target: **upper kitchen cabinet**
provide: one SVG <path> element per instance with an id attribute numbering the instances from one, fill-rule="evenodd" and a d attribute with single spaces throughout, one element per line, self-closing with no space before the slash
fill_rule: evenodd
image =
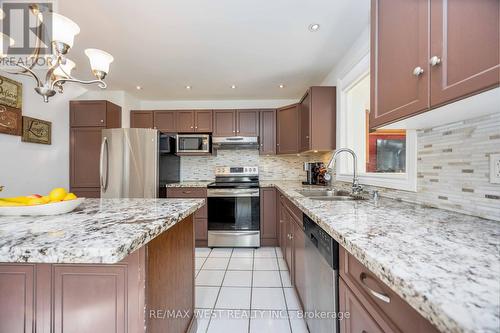
<path id="1" fill-rule="evenodd" d="M 212 124 L 213 122 L 212 110 L 196 110 L 195 113 L 195 132 L 203 132 L 208 133 L 212 132 L 213 128 Z"/>
<path id="2" fill-rule="evenodd" d="M 299 130 L 300 140 L 300 152 L 315 150 L 320 151 L 330 151 L 335 149 L 336 133 L 336 87 L 316 86 L 308 89 L 306 93 L 299 104 L 300 122 Z"/>
<path id="3" fill-rule="evenodd" d="M 500 56 L 499 52 L 500 46 L 499 22 L 500 0 L 478 0 L 474 1 L 452 0 L 431 1 L 431 14 L 430 29 L 431 43 L 430 47 L 431 99 L 431 106 L 438 106 L 450 101 L 479 92 L 498 85 L 500 77 Z"/>
<path id="4" fill-rule="evenodd" d="M 427 0 L 413 0 L 409 1 L 391 0 L 372 0 L 371 15 L 371 100 L 370 127 L 377 127 L 424 111 L 429 107 L 428 42 L 429 27 L 428 22 L 428 14 L 429 6 Z"/>
<path id="5" fill-rule="evenodd" d="M 162 132 L 173 133 L 177 132 L 176 121 L 176 115 L 175 111 L 154 111 L 153 114 L 153 119 L 154 128 L 157 129 Z"/>
<path id="6" fill-rule="evenodd" d="M 184 133 L 189 132 L 187 133 L 196 131 L 195 130 L 195 111 L 189 110 L 178 110 L 180 111 L 175 111 L 176 117 L 177 128 L 177 132 Z"/>
<path id="7" fill-rule="evenodd" d="M 277 154 L 290 154 L 299 152 L 299 104 L 294 104 L 289 106 L 284 107 L 277 110 L 277 137 L 276 150 Z"/>
<path id="8" fill-rule="evenodd" d="M 239 136 L 259 136 L 259 110 L 236 110 L 236 134 Z"/>
<path id="9" fill-rule="evenodd" d="M 213 115 L 213 120 L 214 124 L 213 135 L 221 137 L 228 136 L 259 136 L 259 110 L 214 110 Z"/>
<path id="10" fill-rule="evenodd" d="M 130 116 L 130 127 L 133 128 L 153 128 L 154 126 L 154 116 L 153 111 L 131 111 Z"/>
<path id="11" fill-rule="evenodd" d="M 465 1 L 457 0 L 438 0 L 434 1 L 420 0 L 405 1 L 391 0 L 372 0 L 371 29 L 371 102 L 370 125 L 372 129 L 398 121 L 494 87 L 498 86 L 500 81 L 500 41 L 499 24 L 500 2 L 496 0 Z"/>
<path id="12" fill-rule="evenodd" d="M 260 113 L 260 128 L 259 132 L 260 154 L 263 155 L 272 155 L 276 154 L 276 110 L 262 110 Z"/>
<path id="13" fill-rule="evenodd" d="M 70 127 L 97 127 L 114 128 L 121 127 L 121 107 L 108 101 L 102 100 L 81 100 L 76 101 L 70 101 Z"/>

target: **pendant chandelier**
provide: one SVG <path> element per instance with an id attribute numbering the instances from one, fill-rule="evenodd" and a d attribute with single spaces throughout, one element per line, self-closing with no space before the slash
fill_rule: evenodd
<path id="1" fill-rule="evenodd" d="M 74 22 L 65 16 L 51 12 L 43 13 L 39 11 L 37 7 L 29 7 L 37 20 L 37 36 L 41 36 L 42 32 L 43 22 L 50 22 L 52 27 L 50 42 L 50 46 L 52 49 L 52 55 L 41 54 L 40 38 L 38 38 L 35 50 L 29 57 L 30 61 L 30 65 L 17 62 L 12 63 L 20 69 L 16 71 L 1 69 L 10 74 L 29 76 L 35 80 L 36 84 L 35 91 L 43 97 L 44 102 L 48 102 L 50 97 L 54 96 L 56 92 L 63 93 L 63 83 L 70 82 L 88 85 L 91 84 L 96 84 L 103 89 L 107 87 L 106 83 L 103 80 L 109 72 L 110 63 L 113 61 L 113 57 L 107 52 L 97 49 L 86 49 L 84 52 L 89 59 L 92 72 L 96 79 L 94 80 L 82 80 L 75 78 L 71 75 L 71 71 L 75 68 L 75 63 L 67 58 L 67 54 L 73 46 L 74 38 L 80 31 L 79 26 Z M 0 32 L 0 59 L 9 56 L 7 50 L 15 44 L 14 40 L 8 36 Z M 36 63 L 47 63 L 46 74 L 39 76 L 34 70 Z"/>

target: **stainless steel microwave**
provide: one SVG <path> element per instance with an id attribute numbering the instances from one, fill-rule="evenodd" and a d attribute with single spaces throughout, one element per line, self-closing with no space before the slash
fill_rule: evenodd
<path id="1" fill-rule="evenodd" d="M 210 134 L 178 134 L 176 138 L 176 153 L 210 153 Z"/>

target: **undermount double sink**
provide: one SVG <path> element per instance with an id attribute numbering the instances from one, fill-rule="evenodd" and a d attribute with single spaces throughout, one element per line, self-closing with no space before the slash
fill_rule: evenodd
<path id="1" fill-rule="evenodd" d="M 362 196 L 352 195 L 350 192 L 346 191 L 337 190 L 328 188 L 329 189 L 305 189 L 297 190 L 298 193 L 312 200 L 325 201 L 351 201 L 368 200 Z"/>

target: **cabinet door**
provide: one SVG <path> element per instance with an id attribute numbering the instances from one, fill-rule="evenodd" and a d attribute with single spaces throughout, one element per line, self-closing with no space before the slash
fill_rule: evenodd
<path id="1" fill-rule="evenodd" d="M 75 127 L 75 126 L 82 127 L 95 127 L 99 126 L 106 127 L 106 101 L 70 101 L 70 126 Z"/>
<path id="2" fill-rule="evenodd" d="M 276 209 L 276 194 L 274 188 L 262 188 L 260 192 L 261 222 L 260 231 L 261 229 L 261 238 L 266 239 L 273 240 L 277 239 Z"/>
<path id="3" fill-rule="evenodd" d="M 87 332 L 125 332 L 127 328 L 127 271 L 125 265 L 53 265 L 53 303 L 54 333 Z M 96 304 L 100 304 L 98 310 L 93 312 L 89 321 L 89 313 L 80 309 L 94 309 Z"/>
<path id="4" fill-rule="evenodd" d="M 35 282 L 35 265 L 23 264 L 24 265 L 8 264 L 1 264 L 0 269 L 0 332 L 21 333 L 35 332 L 35 295 L 36 291 Z"/>
<path id="5" fill-rule="evenodd" d="M 195 121 L 195 113 L 194 111 L 190 111 L 180 110 L 181 111 L 176 111 L 176 120 L 177 132 L 193 132 L 195 131 L 194 127 Z"/>
<path id="6" fill-rule="evenodd" d="M 308 91 L 299 106 L 300 108 L 300 152 L 311 150 L 310 139 L 310 127 L 311 97 L 310 91 Z"/>
<path id="7" fill-rule="evenodd" d="M 236 125 L 236 132 L 238 136 L 258 136 L 259 132 L 259 114 L 258 110 L 238 110 L 236 120 L 237 120 Z"/>
<path id="8" fill-rule="evenodd" d="M 277 154 L 288 154 L 297 153 L 299 149 L 299 130 L 298 128 L 299 124 L 299 120 L 298 105 L 292 105 L 284 108 L 278 109 L 277 114 Z"/>
<path id="9" fill-rule="evenodd" d="M 293 256 L 294 246 L 294 239 L 295 225 L 293 219 L 287 211 L 286 229 L 287 233 L 286 243 L 286 247 L 284 256 L 286 261 L 288 265 L 290 277 L 292 285 L 294 285 L 295 281 L 294 254 Z"/>
<path id="10" fill-rule="evenodd" d="M 207 241 L 208 239 L 208 227 L 207 220 L 206 218 L 202 219 L 200 219 L 196 218 L 195 220 L 194 218 L 195 230 L 195 240 L 198 241 Z"/>
<path id="11" fill-rule="evenodd" d="M 175 111 L 154 111 L 154 128 L 159 130 L 163 132 L 168 132 L 173 133 L 177 132 L 176 121 L 176 115 Z"/>
<path id="12" fill-rule="evenodd" d="M 151 111 L 131 111 L 130 117 L 130 124 L 131 128 L 153 128 L 154 126 L 153 112 Z"/>
<path id="13" fill-rule="evenodd" d="M 431 48 L 429 61 L 439 58 L 441 63 L 431 63 L 431 105 L 436 106 L 498 85 L 500 78 L 500 57 L 499 53 L 500 43 L 499 24 L 500 2 L 496 0 L 478 0 L 474 1 L 452 0 L 437 0 L 431 2 Z"/>
<path id="14" fill-rule="evenodd" d="M 394 0 L 372 0 L 371 35 L 371 100 L 370 127 L 374 128 L 425 111 L 429 106 L 429 100 L 428 29 L 428 0 L 410 0 L 406 1 Z"/>
<path id="15" fill-rule="evenodd" d="M 214 110 L 214 127 L 213 136 L 236 136 L 236 130 L 235 126 L 236 120 L 236 112 L 233 110 Z"/>
<path id="16" fill-rule="evenodd" d="M 74 194 L 79 197 L 90 198 L 99 198 L 100 196 L 100 187 L 88 188 L 83 188 L 71 187 L 70 190 Z"/>
<path id="17" fill-rule="evenodd" d="M 259 133 L 260 149 L 260 155 L 272 155 L 276 154 L 276 110 L 265 110 L 260 112 L 260 129 Z"/>
<path id="18" fill-rule="evenodd" d="M 306 236 L 303 230 L 297 226 L 295 227 L 294 242 L 294 260 L 295 280 L 295 284 L 297 292 L 302 304 L 306 304 L 306 298 L 305 300 L 307 290 L 306 281 L 306 275 L 305 248 Z"/>
<path id="19" fill-rule="evenodd" d="M 370 332 L 371 333 L 383 333 L 383 330 L 378 325 L 354 294 L 347 286 L 342 279 L 339 279 L 339 302 L 340 312 L 346 313 L 350 313 L 349 319 L 347 317 L 340 321 L 341 332 L 348 333 Z"/>
<path id="20" fill-rule="evenodd" d="M 278 202 L 278 207 L 279 207 L 278 211 L 279 231 L 279 245 L 281 249 L 284 258 L 286 255 L 286 243 L 287 239 L 286 220 L 286 210 L 284 205 L 280 199 L 284 196 L 280 193 L 277 198 Z"/>
<path id="21" fill-rule="evenodd" d="M 89 187 L 98 188 L 100 187 L 99 180 L 99 166 L 101 139 L 101 128 L 81 127 L 75 127 L 70 129 L 70 182 L 71 187 Z"/>
<path id="22" fill-rule="evenodd" d="M 195 114 L 195 131 L 198 132 L 211 133 L 213 129 L 212 126 L 213 115 L 211 110 L 205 110 L 201 111 L 196 111 Z"/>

